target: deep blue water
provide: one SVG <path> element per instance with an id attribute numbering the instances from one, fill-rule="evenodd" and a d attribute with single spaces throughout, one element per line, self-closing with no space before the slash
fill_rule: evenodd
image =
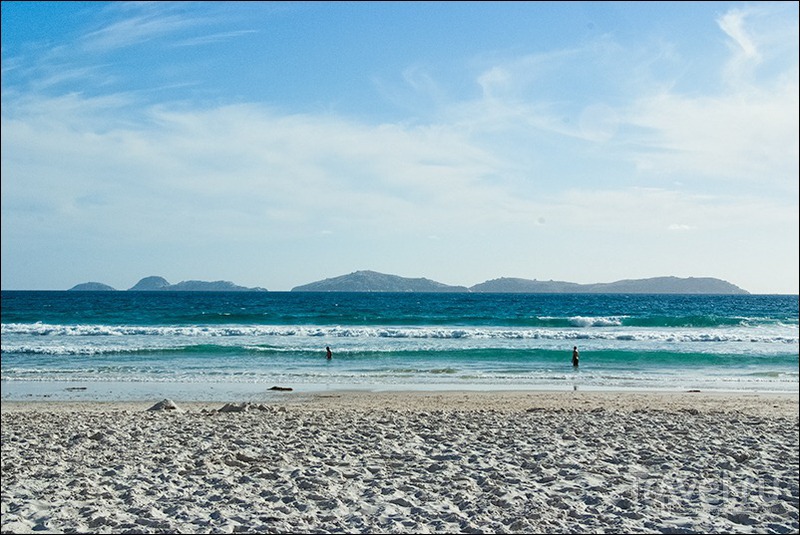
<path id="1" fill-rule="evenodd" d="M 2 291 L 2 378 L 3 400 L 45 396 L 59 398 L 185 396 L 200 399 L 257 395 L 275 384 L 305 390 L 357 388 L 362 389 L 687 389 L 798 392 L 798 296 L 758 295 L 710 296 L 688 295 L 550 294 L 438 294 L 259 292 L 39 292 Z M 573 345 L 581 351 L 581 366 L 575 371 L 570 362 Z M 326 345 L 335 353 L 331 362 L 324 358 Z"/>

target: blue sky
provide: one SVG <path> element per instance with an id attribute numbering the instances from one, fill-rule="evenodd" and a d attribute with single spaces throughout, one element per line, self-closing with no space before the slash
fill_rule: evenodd
<path id="1" fill-rule="evenodd" d="M 2 289 L 65 289 L 92 280 L 125 290 L 147 275 L 160 275 L 169 280 L 223 280 L 277 291 L 362 269 L 470 286 L 498 276 L 591 283 L 670 275 L 723 278 L 754 293 L 798 293 L 798 4 L 794 2 L 175 2 L 2 2 Z"/>

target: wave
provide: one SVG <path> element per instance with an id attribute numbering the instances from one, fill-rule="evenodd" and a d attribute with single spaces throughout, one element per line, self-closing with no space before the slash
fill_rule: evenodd
<path id="1" fill-rule="evenodd" d="M 84 315 L 93 326 L 100 327 L 105 323 L 121 329 L 127 324 L 146 329 L 150 327 L 203 328 L 217 329 L 232 326 L 242 328 L 258 328 L 264 325 L 289 326 L 327 326 L 349 325 L 363 327 L 397 326 L 401 327 L 462 325 L 466 327 L 518 327 L 567 328 L 650 327 L 681 328 L 747 327 L 787 325 L 798 326 L 798 315 L 771 311 L 749 315 L 719 307 L 712 312 L 659 310 L 651 312 L 645 308 L 634 307 L 624 314 L 537 314 L 525 309 L 518 303 L 498 303 L 469 307 L 464 303 L 451 303 L 452 307 L 428 309 L 418 302 L 415 307 L 379 305 L 370 301 L 359 301 L 347 307 L 322 303 L 315 307 L 289 307 L 287 303 L 283 308 L 258 310 L 243 310 L 245 306 L 223 310 L 191 311 L 181 307 L 169 312 L 157 309 L 115 310 Z M 46 316 L 39 311 L 37 320 L 57 324 L 61 321 L 59 314 Z M 12 324 L 25 322 L 25 317 L 4 311 L 4 317 L 16 319 Z M 533 302 L 529 306 L 541 309 L 544 304 Z"/>
<path id="2" fill-rule="evenodd" d="M 127 351 L 125 338 L 138 337 L 149 339 L 187 339 L 242 338 L 255 339 L 273 337 L 281 339 L 289 337 L 310 338 L 442 340 L 553 340 L 576 341 L 582 340 L 633 341 L 669 343 L 695 342 L 780 344 L 797 345 L 799 340 L 796 326 L 776 325 L 754 327 L 716 328 L 682 328 L 664 329 L 645 327 L 620 327 L 597 329 L 569 328 L 521 328 L 448 326 L 434 327 L 348 326 L 236 326 L 127 326 L 105 325 L 53 325 L 38 323 L 14 323 L 2 325 L 2 352 L 17 350 L 8 339 L 26 337 L 51 339 L 61 337 L 66 340 L 102 337 L 108 348 L 92 346 L 86 342 L 83 351 Z M 589 323 L 588 319 L 580 318 L 575 323 Z M 612 319 L 604 318 L 603 322 L 612 323 Z"/>

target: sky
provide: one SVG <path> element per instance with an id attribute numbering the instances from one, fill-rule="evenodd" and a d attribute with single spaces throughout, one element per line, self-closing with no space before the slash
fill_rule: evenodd
<path id="1" fill-rule="evenodd" d="M 798 168 L 798 2 L 34 2 L 2 1 L 1 277 L 3 290 L 64 290 L 90 280 L 124 290 L 153 274 L 175 283 L 185 280 L 226 281 L 278 291 L 364 269 L 467 287 L 499 277 L 593 283 L 664 276 L 721 278 L 753 293 L 798 293 Z"/>

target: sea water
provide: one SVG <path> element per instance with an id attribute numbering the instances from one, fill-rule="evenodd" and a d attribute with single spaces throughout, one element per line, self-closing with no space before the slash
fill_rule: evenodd
<path id="1" fill-rule="evenodd" d="M 354 389 L 375 391 L 396 390 L 683 390 L 798 393 L 798 295 L 676 295 L 419 293 L 203 292 L 46 292 L 2 291 L 2 400 L 144 400 L 160 398 L 207 400 L 249 400 L 274 395 L 273 386 L 308 392 Z M 581 352 L 580 366 L 574 369 L 571 360 L 574 345 Z M 333 359 L 326 359 L 326 345 L 332 349 Z"/>

